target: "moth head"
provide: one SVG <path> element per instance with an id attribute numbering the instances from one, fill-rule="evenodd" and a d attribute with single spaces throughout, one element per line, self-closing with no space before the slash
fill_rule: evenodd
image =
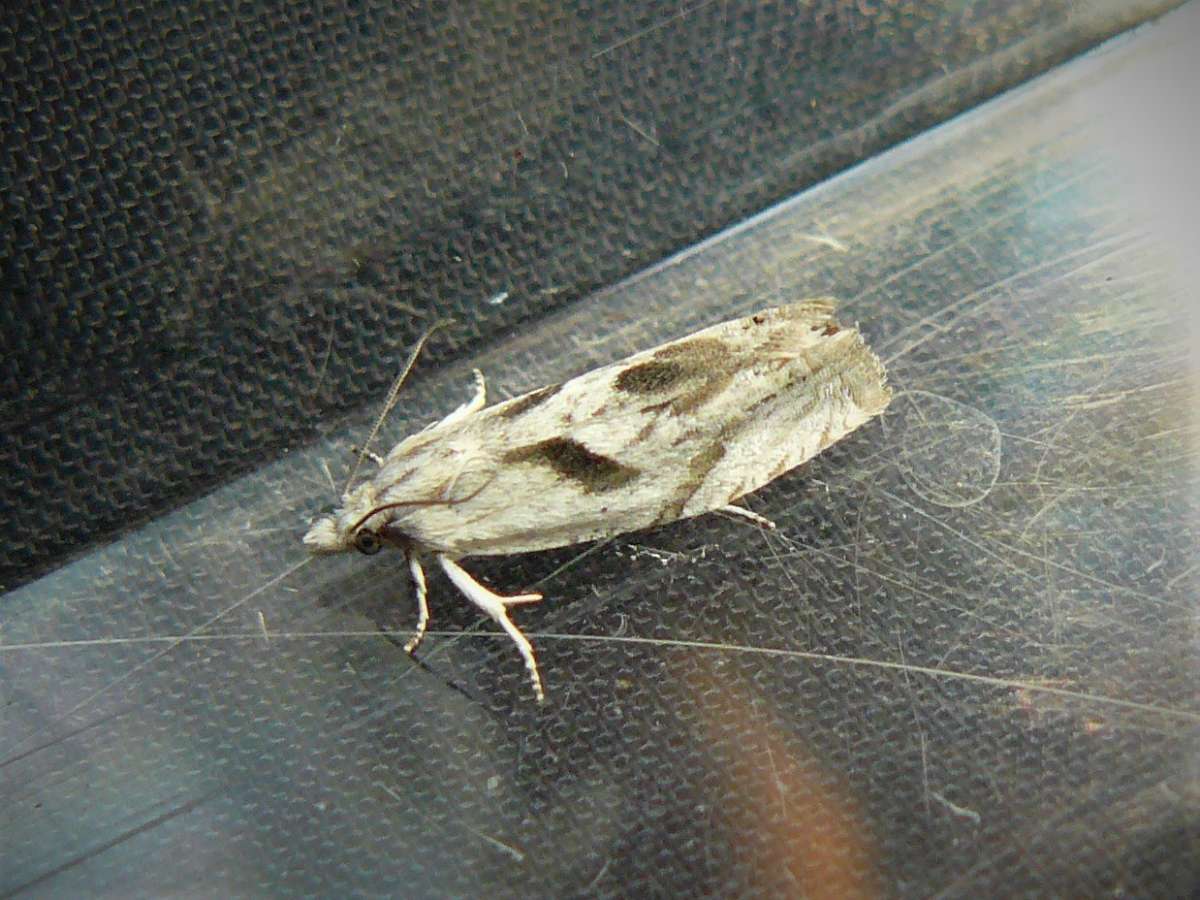
<path id="1" fill-rule="evenodd" d="M 325 554 L 355 550 L 365 555 L 373 555 L 388 544 L 404 549 L 411 549 L 415 542 L 401 527 L 395 517 L 404 515 L 399 510 L 421 507 L 447 505 L 446 500 L 405 500 L 379 503 L 373 484 L 366 483 L 344 495 L 342 506 L 330 513 L 319 517 L 313 522 L 303 539 L 312 552 Z"/>
<path id="2" fill-rule="evenodd" d="M 302 540 L 314 553 L 329 553 L 336 552 L 346 549 L 342 538 L 337 527 L 337 518 L 336 513 L 321 516 L 314 521 Z"/>
<path id="3" fill-rule="evenodd" d="M 368 520 L 373 520 L 372 511 L 375 507 L 375 494 L 369 482 L 345 494 L 341 507 L 317 518 L 312 524 L 302 540 L 315 553 L 332 553 L 356 550 L 368 555 L 378 552 L 384 542 L 377 529 L 368 527 Z"/>

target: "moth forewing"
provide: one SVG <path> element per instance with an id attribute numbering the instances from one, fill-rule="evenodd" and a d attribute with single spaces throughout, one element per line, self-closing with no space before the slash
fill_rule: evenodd
<path id="1" fill-rule="evenodd" d="M 473 399 L 443 420 L 397 444 L 373 478 L 347 493 L 340 511 L 315 523 L 304 540 L 317 551 L 350 549 L 363 528 L 404 549 L 417 573 L 422 554 L 434 554 L 459 589 L 505 629 L 519 645 L 540 698 L 541 687 L 532 648 L 507 617 L 506 606 L 535 599 L 537 595 L 502 598 L 475 582 L 454 561 L 464 556 L 504 554 L 551 548 L 615 535 L 719 509 L 806 461 L 883 410 L 891 399 L 883 367 L 856 330 L 834 322 L 832 300 L 818 300 L 770 309 L 713 326 L 555 385 L 549 385 L 484 409 L 482 377 Z M 424 605 L 423 578 L 418 583 L 419 604 Z M 423 614 L 414 643 L 425 628 Z"/>

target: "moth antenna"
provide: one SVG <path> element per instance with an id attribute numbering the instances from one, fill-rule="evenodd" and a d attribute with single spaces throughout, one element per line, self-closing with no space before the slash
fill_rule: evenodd
<path id="1" fill-rule="evenodd" d="M 477 488 L 470 494 L 464 497 L 456 499 L 437 498 L 390 502 L 373 508 L 360 518 L 349 530 L 354 533 L 368 520 L 377 514 L 392 509 L 410 507 L 425 507 L 445 505 L 450 506 L 469 501 L 479 494 L 493 480 L 489 478 L 487 482 Z"/>
<path id="2" fill-rule="evenodd" d="M 342 494 L 348 494 L 352 486 L 364 459 L 370 454 L 370 447 L 387 417 L 396 404 L 401 389 L 426 343 L 437 330 L 454 324 L 456 320 L 448 318 L 436 321 L 424 332 L 410 352 L 401 372 L 394 381 L 387 394 L 382 408 L 371 429 L 367 438 L 356 451 L 356 460 Z"/>

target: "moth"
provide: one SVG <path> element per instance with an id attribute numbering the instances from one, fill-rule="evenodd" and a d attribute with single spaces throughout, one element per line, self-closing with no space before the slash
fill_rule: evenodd
<path id="1" fill-rule="evenodd" d="M 415 588 L 418 622 L 405 650 L 414 651 L 430 621 L 423 563 L 432 557 L 462 594 L 496 622 L 518 646 L 539 702 L 545 697 L 533 647 L 509 617 L 510 608 L 542 600 L 541 593 L 501 596 L 474 579 L 460 564 L 461 558 L 535 551 L 605 538 L 714 511 L 733 513 L 768 528 L 774 524 L 734 502 L 808 460 L 885 409 L 891 398 L 883 365 L 855 329 L 837 324 L 831 299 L 819 299 L 773 308 L 718 324 L 578 376 L 487 407 L 485 379 L 477 369 L 474 396 L 444 418 L 403 440 L 377 462 L 378 471 L 358 485 L 348 484 L 339 509 L 314 521 L 303 540 L 316 554 L 354 550 L 370 555 L 387 545 L 404 551 Z M 383 413 L 395 401 L 396 384 Z"/>

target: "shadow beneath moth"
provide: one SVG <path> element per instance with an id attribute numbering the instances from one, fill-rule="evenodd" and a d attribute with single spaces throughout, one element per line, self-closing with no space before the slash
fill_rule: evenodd
<path id="1" fill-rule="evenodd" d="M 539 593 L 500 596 L 481 584 L 458 564 L 463 557 L 528 552 L 605 538 L 718 510 L 736 514 L 766 528 L 774 524 L 733 502 L 805 462 L 885 409 L 891 398 L 883 365 L 855 329 L 838 325 L 829 298 L 772 308 L 713 326 L 554 385 L 487 407 L 485 378 L 477 370 L 474 397 L 447 416 L 402 441 L 382 458 L 361 450 L 379 466 L 375 474 L 355 486 L 356 464 L 338 510 L 313 522 L 303 541 L 316 554 L 353 550 L 372 555 L 388 544 L 405 552 L 415 588 L 418 613 L 416 631 L 404 648 L 411 654 L 426 631 L 429 615 L 423 561 L 432 556 L 458 590 L 503 628 L 522 653 L 538 701 L 545 696 L 532 644 L 509 618 L 510 607 L 543 599 Z M 369 446 L 429 333 L 414 348 L 365 445 Z"/>

